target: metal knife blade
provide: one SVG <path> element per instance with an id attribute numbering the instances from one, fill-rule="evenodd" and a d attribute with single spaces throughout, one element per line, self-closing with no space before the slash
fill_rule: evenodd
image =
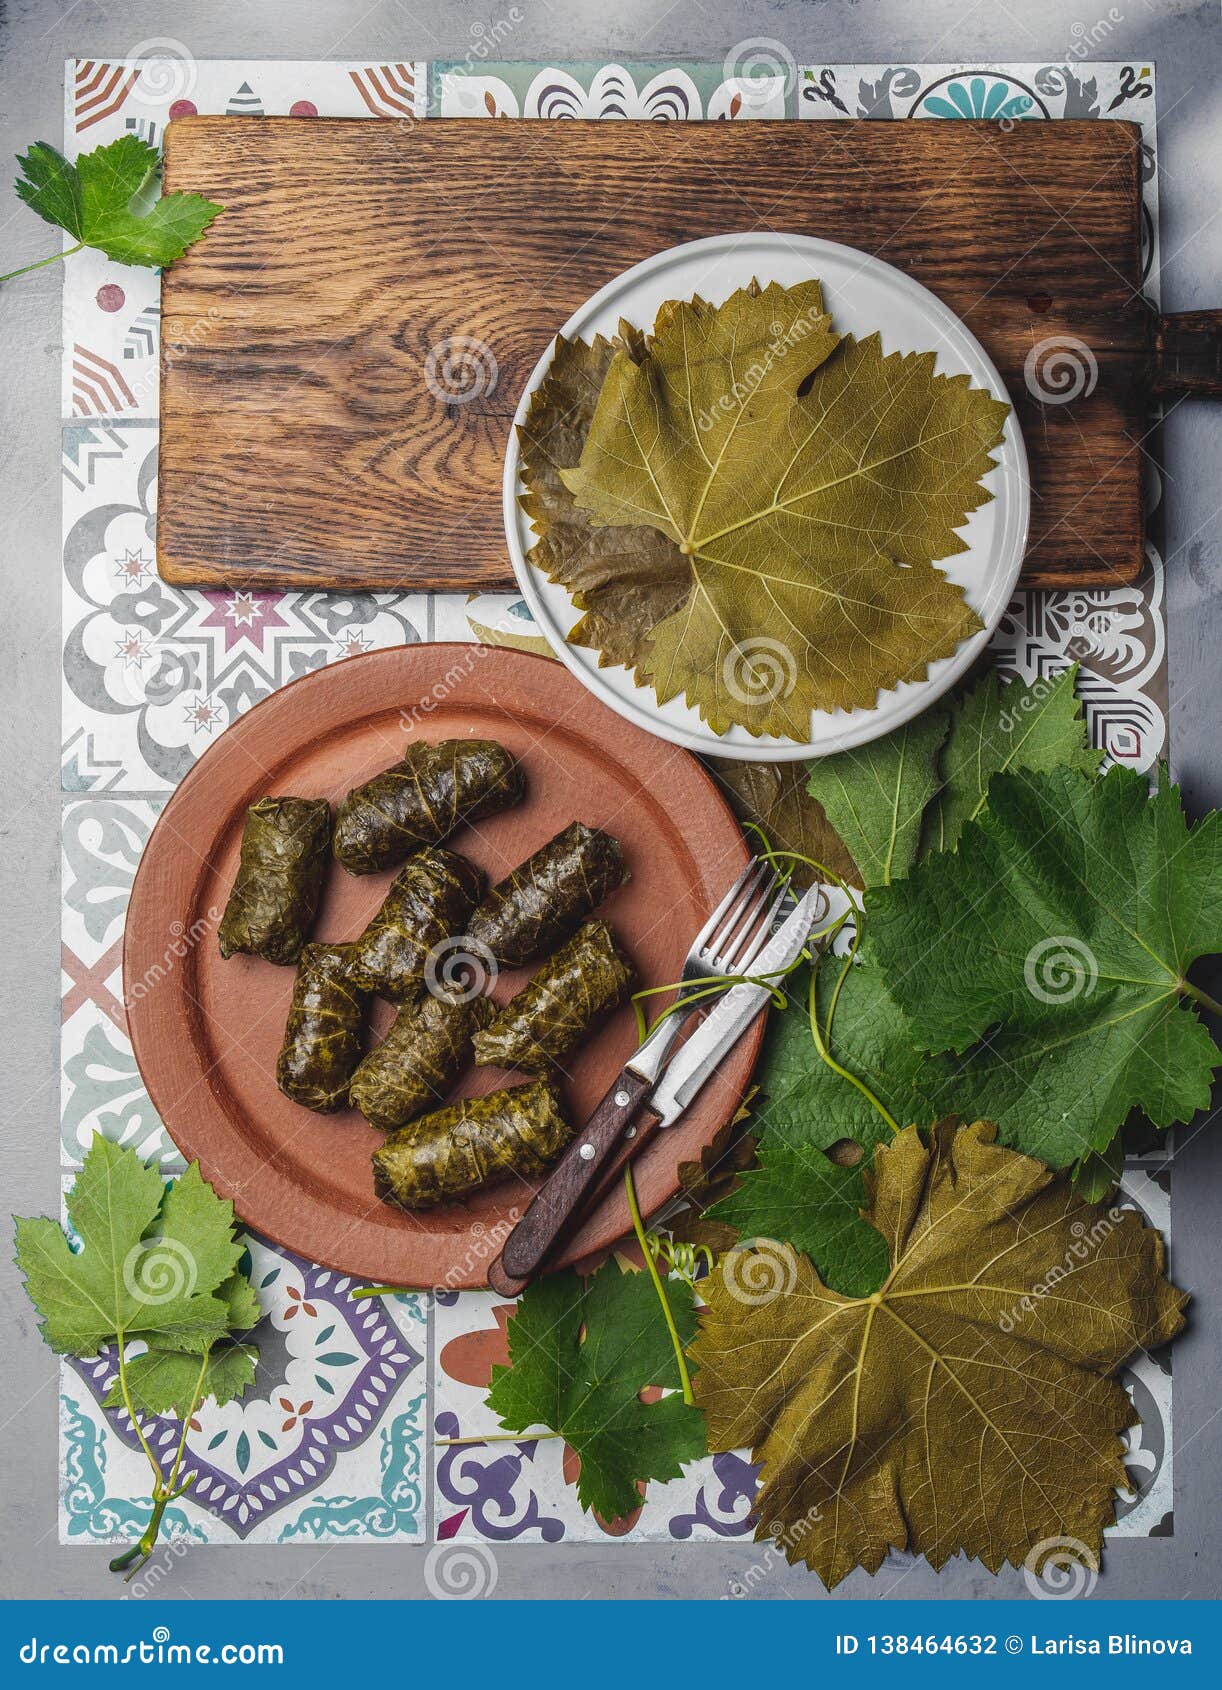
<path id="1" fill-rule="evenodd" d="M 648 1104 L 660 1117 L 660 1126 L 670 1126 L 683 1112 L 717 1065 L 767 1003 L 772 988 L 765 984 L 740 984 L 730 988 L 669 1063 Z M 800 956 L 824 896 L 816 885 L 807 891 L 751 965 L 752 975 L 762 979 L 778 976 Z"/>

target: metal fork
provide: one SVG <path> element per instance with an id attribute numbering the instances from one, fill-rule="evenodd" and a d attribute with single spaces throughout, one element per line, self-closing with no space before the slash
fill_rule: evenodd
<path id="1" fill-rule="evenodd" d="M 517 1295 L 599 1187 L 615 1157 L 636 1134 L 635 1116 L 656 1084 L 672 1042 L 712 980 L 729 984 L 744 973 L 767 939 L 777 915 L 790 895 L 788 884 L 770 863 L 753 857 L 695 937 L 685 958 L 675 1004 L 628 1060 L 599 1105 L 551 1171 L 489 1271 L 489 1284 L 502 1295 Z"/>
<path id="2" fill-rule="evenodd" d="M 790 894 L 788 883 L 766 859 L 753 857 L 697 934 L 685 958 L 674 1004 L 680 1006 L 711 979 L 728 982 L 746 973 Z M 690 1005 L 686 1014 L 676 1006 L 658 1022 L 629 1060 L 631 1072 L 652 1082 L 657 1080 L 670 1047 L 691 1011 Z"/>

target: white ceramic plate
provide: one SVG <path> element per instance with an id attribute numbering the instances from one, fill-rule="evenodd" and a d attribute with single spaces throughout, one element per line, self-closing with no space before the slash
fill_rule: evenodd
<path id="1" fill-rule="evenodd" d="M 974 512 L 960 530 L 969 548 L 938 565 L 950 580 L 961 584 L 984 627 L 950 656 L 931 665 L 926 678 L 881 693 L 873 709 L 814 713 L 809 741 L 753 736 L 741 727 L 717 736 L 680 697 L 661 706 L 651 689 L 638 685 L 625 668 L 598 666 L 598 652 L 570 644 L 567 636 L 579 615 L 567 590 L 548 581 L 529 561 L 534 532 L 518 501 L 522 490 L 517 430 L 551 362 L 551 348 L 535 368 L 518 407 L 505 465 L 503 499 L 508 544 L 519 586 L 556 656 L 608 706 L 645 729 L 698 753 L 752 761 L 782 761 L 822 755 L 867 743 L 920 714 L 968 670 L 987 642 L 1014 590 L 1026 545 L 1030 500 L 1027 457 L 1012 409 L 996 466 L 984 479 L 995 498 Z M 664 301 L 697 295 L 719 304 L 754 278 L 787 286 L 818 277 L 836 330 L 862 336 L 879 330 L 885 353 L 935 350 L 939 374 L 960 374 L 1009 404 L 1009 395 L 988 355 L 958 317 L 925 287 L 876 257 L 840 244 L 805 236 L 760 232 L 709 238 L 671 248 L 630 269 L 601 289 L 560 330 L 566 338 L 615 335 L 621 317 L 648 331 Z"/>

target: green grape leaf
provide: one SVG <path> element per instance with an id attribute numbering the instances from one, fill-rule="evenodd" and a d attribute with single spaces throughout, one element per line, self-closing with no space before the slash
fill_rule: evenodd
<path id="1" fill-rule="evenodd" d="M 1122 1434 L 1137 1418 L 1118 1371 L 1130 1355 L 1169 1341 L 1182 1326 L 1185 1296 L 1166 1280 L 1163 1242 L 1135 1211 L 1083 1204 L 1064 1177 L 995 1144 L 993 1126 L 941 1124 L 925 1139 L 912 1127 L 876 1152 L 868 1186 L 868 1220 L 886 1242 L 891 1266 L 884 1287 L 868 1297 L 846 1298 L 825 1287 L 809 1261 L 785 1246 L 730 1252 L 701 1286 L 707 1303 L 693 1350 L 695 1396 L 706 1412 L 711 1450 L 749 1448 L 762 1466 L 755 1537 L 775 1536 L 791 1561 L 805 1561 L 831 1589 L 858 1565 L 874 1573 L 892 1548 L 926 1556 L 935 1571 L 962 1551 L 995 1572 L 1007 1561 L 1018 1567 L 1047 1539 L 1075 1539 L 1097 1557 L 1104 1528 L 1115 1520 L 1115 1489 L 1127 1486 Z"/>
<path id="2" fill-rule="evenodd" d="M 810 974 L 800 970 L 789 985 L 790 1005 L 772 1018 L 757 1074 L 760 1096 L 754 1115 L 758 1166 L 745 1172 L 737 1189 L 710 1209 L 709 1218 L 733 1227 L 741 1239 L 766 1238 L 787 1242 L 811 1257 L 826 1285 L 846 1295 L 864 1295 L 880 1286 L 887 1272 L 887 1250 L 877 1232 L 859 1217 L 866 1200 L 864 1175 L 877 1145 L 891 1141 L 895 1130 L 864 1093 L 822 1059 L 813 1040 L 806 998 Z M 824 1028 L 834 994 L 837 1000 L 828 1053 L 867 1087 L 901 1127 L 914 1123 L 928 1125 L 935 1117 L 914 1085 L 927 1058 L 913 1046 L 911 1033 L 876 969 L 864 961 L 851 965 L 837 994 L 842 959 L 828 958 L 817 967 L 817 1012 Z"/>
<path id="3" fill-rule="evenodd" d="M 683 605 L 654 625 L 636 666 L 664 702 L 681 695 L 720 733 L 737 722 L 753 733 L 809 738 L 811 711 L 873 706 L 880 690 L 920 676 L 981 625 L 958 588 L 933 566 L 966 546 L 955 530 L 991 495 L 982 486 L 1009 409 L 961 377 L 937 377 L 934 353 L 884 356 L 879 336 L 841 339 L 831 330 L 817 282 L 742 290 L 716 308 L 701 300 L 673 303 L 661 314 L 642 358 L 617 351 L 610 362 L 578 466 L 559 475 L 594 527 L 657 530 L 677 547 L 691 573 Z"/>
<path id="4" fill-rule="evenodd" d="M 913 867 L 906 879 L 866 892 L 867 943 L 921 1050 L 949 1054 L 922 1072 L 922 1087 L 999 1122 L 1006 1140 L 1055 1167 L 1065 1167 L 1106 1148 L 1134 1107 L 1160 1127 L 1188 1120 L 1208 1103 L 1218 1047 L 1186 1000 L 1196 995 L 1185 974 L 1195 959 L 1222 949 L 1222 821 L 1216 812 L 1189 829 L 1176 789 L 1164 782 L 1152 798 L 1143 775 L 1118 767 L 1095 781 L 1072 769 L 994 775 L 980 819 L 964 824 L 955 853 L 934 853 Z"/>
<path id="5" fill-rule="evenodd" d="M 238 1270 L 217 1289 L 217 1296 L 226 1303 L 228 1314 L 228 1323 L 231 1335 L 246 1334 L 252 1331 L 262 1317 L 262 1310 L 253 1287 L 244 1272 Z"/>
<path id="6" fill-rule="evenodd" d="M 947 716 L 932 710 L 868 745 L 807 763 L 808 791 L 821 807 L 860 869 L 860 885 L 884 884 L 905 874 L 917 856 L 926 808 L 938 787 L 937 756 L 947 730 Z"/>
<path id="7" fill-rule="evenodd" d="M 220 1340 L 202 1356 L 159 1347 L 151 1348 L 126 1364 L 128 1390 L 133 1408 L 139 1413 L 184 1417 L 198 1404 L 210 1398 L 219 1406 L 241 1397 L 255 1379 L 258 1352 L 254 1347 Z M 103 1406 L 124 1407 L 120 1383 L 116 1377 L 104 1399 Z"/>
<path id="8" fill-rule="evenodd" d="M 158 1169 L 146 1165 L 135 1152 L 96 1135 L 67 1198 L 68 1221 L 81 1246 L 74 1251 L 63 1229 L 49 1218 L 17 1219 L 17 1263 L 26 1276 L 27 1291 L 42 1317 L 43 1337 L 56 1352 L 91 1357 L 107 1342 L 139 1339 L 199 1355 L 229 1329 L 231 1304 L 239 1299 L 229 1286 L 243 1249 L 233 1238 L 233 1204 L 216 1196 L 193 1163 L 168 1189 Z"/>
<path id="9" fill-rule="evenodd" d="M 1125 1158 L 1125 1147 L 1122 1135 L 1118 1135 L 1105 1150 L 1092 1152 L 1075 1165 L 1072 1176 L 1075 1191 L 1084 1201 L 1093 1202 L 1102 1201 L 1117 1185 L 1123 1173 Z"/>
<path id="10" fill-rule="evenodd" d="M 36 143 L 17 161 L 24 175 L 15 184 L 19 197 L 45 220 L 66 230 L 78 243 L 97 249 L 120 263 L 157 267 L 170 264 L 202 235 L 222 207 L 194 193 L 173 193 L 149 200 L 159 160 L 156 148 L 132 133 L 116 140 L 79 156 L 74 165 L 47 143 Z"/>
<path id="11" fill-rule="evenodd" d="M 990 779 L 996 773 L 1019 769 L 1041 771 L 1064 766 L 1092 776 L 1099 771 L 1103 753 L 1087 746 L 1085 722 L 1074 692 L 1078 670 L 1076 663 L 1057 677 L 1026 683 L 1016 680 L 1004 685 L 994 670 L 954 711 L 950 733 L 942 750 L 940 791 L 927 819 L 926 842 L 931 849 L 953 850 L 965 823 L 978 819 L 984 809 Z"/>
<path id="12" fill-rule="evenodd" d="M 570 1270 L 534 1282 L 522 1296 L 508 1325 L 510 1365 L 493 1367 L 488 1403 L 508 1430 L 524 1432 L 539 1425 L 561 1434 L 581 1460 L 577 1489 L 581 1506 L 608 1521 L 625 1517 L 641 1505 L 637 1481 L 678 1478 L 684 1465 L 706 1453 L 703 1417 L 676 1392 L 650 1404 L 641 1401 L 640 1393 L 649 1386 L 672 1388 L 679 1385 L 677 1362 L 650 1277 L 643 1273 L 624 1273 L 610 1260 L 586 1282 Z M 681 1342 L 688 1344 L 695 1332 L 692 1292 L 688 1284 L 672 1279 L 665 1287 Z"/>
<path id="13" fill-rule="evenodd" d="M 23 174 L 14 184 L 18 197 L 46 221 L 65 230 L 78 240 L 82 239 L 82 213 L 80 183 L 76 168 L 48 143 L 35 142 L 24 157 L 19 156 L 17 162 Z"/>

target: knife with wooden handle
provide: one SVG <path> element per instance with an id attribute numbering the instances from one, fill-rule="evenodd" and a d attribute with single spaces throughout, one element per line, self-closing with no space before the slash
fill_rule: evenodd
<path id="1" fill-rule="evenodd" d="M 752 981 L 730 987 L 666 1066 L 657 1082 L 635 1071 L 631 1058 L 592 1116 L 565 1150 L 489 1269 L 488 1283 L 499 1295 L 516 1296 L 538 1272 L 555 1247 L 585 1211 L 591 1198 L 603 1183 L 618 1151 L 635 1157 L 658 1129 L 671 1126 L 690 1104 L 713 1071 L 764 1008 L 774 987 Z M 799 958 L 824 899 L 822 888 L 816 886 L 807 891 L 752 963 L 752 974 L 764 982 L 777 979 Z"/>

